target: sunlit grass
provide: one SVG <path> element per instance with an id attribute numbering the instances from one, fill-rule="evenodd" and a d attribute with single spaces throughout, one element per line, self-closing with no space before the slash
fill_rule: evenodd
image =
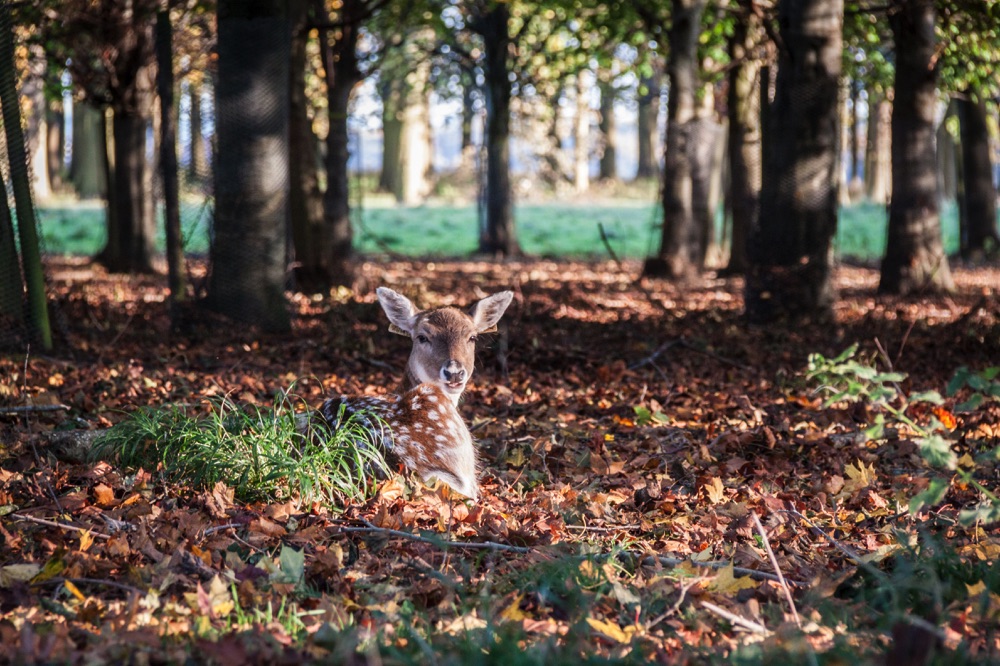
<path id="1" fill-rule="evenodd" d="M 341 420 L 341 426 L 333 432 L 314 422 L 303 428 L 303 416 L 294 412 L 294 402 L 289 393 L 279 391 L 272 407 L 238 405 L 227 399 L 214 401 L 208 415 L 192 414 L 184 408 L 169 405 L 136 410 L 95 442 L 93 456 L 132 469 L 161 470 L 168 480 L 200 488 L 210 488 L 220 481 L 233 489 L 235 498 L 242 501 L 278 501 L 292 498 L 304 503 L 322 501 L 337 504 L 366 497 L 374 489 L 377 477 L 388 475 L 387 466 L 374 439 L 381 437 L 366 422 L 378 422 L 378 416 L 359 412 Z"/>
<path id="2" fill-rule="evenodd" d="M 631 198 L 585 203 L 572 201 L 515 205 L 516 232 L 523 250 L 531 256 L 577 258 L 609 258 L 609 251 L 600 234 L 602 229 L 614 254 L 621 259 L 647 257 L 658 248 L 661 214 L 659 204 L 653 199 L 646 201 Z M 424 257 L 464 257 L 475 253 L 478 244 L 480 215 L 474 205 L 433 204 L 413 207 L 397 206 L 386 196 L 370 196 L 352 211 L 357 249 L 364 254 L 394 254 Z M 66 205 L 40 208 L 39 217 L 44 250 L 52 254 L 95 255 L 105 243 L 104 208 L 91 202 L 83 205 Z M 877 260 L 885 253 L 887 218 L 883 205 L 863 203 L 841 208 L 834 248 L 838 257 L 869 261 Z M 211 202 L 191 200 L 182 204 L 182 225 L 188 253 L 205 255 L 209 247 L 208 223 L 212 214 Z M 958 249 L 957 211 L 953 202 L 942 206 L 942 225 L 946 251 L 953 254 Z M 165 246 L 161 227 L 158 248 Z"/>

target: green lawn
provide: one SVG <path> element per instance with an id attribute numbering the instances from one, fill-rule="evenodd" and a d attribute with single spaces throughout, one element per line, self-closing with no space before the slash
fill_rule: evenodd
<path id="1" fill-rule="evenodd" d="M 621 258 L 642 258 L 657 248 L 658 241 L 659 205 L 629 200 L 612 203 L 590 204 L 526 204 L 515 207 L 517 232 L 524 251 L 532 255 L 567 257 L 607 257 L 608 253 L 600 237 L 600 227 L 604 230 L 616 254 Z M 353 212 L 357 245 L 361 253 L 391 252 L 413 256 L 466 256 L 476 250 L 478 221 L 475 206 L 436 205 L 401 207 L 377 200 Z M 90 203 L 38 208 L 44 251 L 56 254 L 88 255 L 96 253 L 104 244 L 104 206 Z M 879 258 L 884 253 L 886 217 L 884 206 L 860 204 L 841 209 L 835 248 L 837 256 L 868 260 Z M 198 203 L 187 203 L 182 206 L 182 223 L 189 253 L 204 254 L 208 251 L 208 220 L 211 214 L 210 206 Z M 945 245 L 950 254 L 958 248 L 957 212 L 954 205 L 948 203 L 942 211 Z"/>

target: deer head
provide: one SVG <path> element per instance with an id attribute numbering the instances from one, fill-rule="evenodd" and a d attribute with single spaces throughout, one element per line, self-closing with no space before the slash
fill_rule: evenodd
<path id="1" fill-rule="evenodd" d="M 408 298 L 386 287 L 379 287 L 377 291 L 378 299 L 390 322 L 390 331 L 413 338 L 413 344 L 403 385 L 404 390 L 409 390 L 420 384 L 433 383 L 440 387 L 453 404 L 457 404 L 473 372 L 476 339 L 479 334 L 495 331 L 497 324 L 512 300 L 513 292 L 505 291 L 489 296 L 464 309 L 445 307 L 419 311 Z"/>

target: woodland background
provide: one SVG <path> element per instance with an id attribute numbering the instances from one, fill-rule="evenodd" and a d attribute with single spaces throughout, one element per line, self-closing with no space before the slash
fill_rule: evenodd
<path id="1" fill-rule="evenodd" d="M 267 1 L 40 0 L 0 7 L 0 84 L 6 193 L 0 211 L 0 627 L 2 660 L 23 662 L 148 661 L 577 662 L 581 661 L 992 663 L 1000 654 L 997 465 L 1000 436 L 1000 322 L 997 196 L 1000 4 L 983 0 L 799 1 Z M 250 481 L 238 464 L 296 457 L 282 415 L 317 405 L 329 392 L 387 395 L 400 379 L 408 342 L 390 334 L 373 296 L 379 284 L 399 290 L 423 307 L 464 303 L 509 288 L 516 297 L 496 336 L 481 345 L 478 371 L 461 407 L 482 452 L 484 497 L 477 503 L 400 476 L 351 496 L 310 489 L 302 460 Z M 137 464 L 90 451 L 96 435 L 137 420 L 150 426 L 135 446 L 167 446 L 169 454 Z"/>

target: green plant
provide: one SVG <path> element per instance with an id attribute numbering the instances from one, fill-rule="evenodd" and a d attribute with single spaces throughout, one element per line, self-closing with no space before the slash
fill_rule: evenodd
<path id="1" fill-rule="evenodd" d="M 859 347 L 856 343 L 834 358 L 828 359 L 818 353 L 809 355 L 807 379 L 819 385 L 819 389 L 832 394 L 825 402 L 826 407 L 841 401 L 851 402 L 864 401 L 876 411 L 874 421 L 864 434 L 871 440 L 883 439 L 890 422 L 910 428 L 925 462 L 931 466 L 955 472 L 951 478 L 935 477 L 926 489 L 910 499 L 909 511 L 914 514 L 924 507 L 940 503 L 956 477 L 975 488 L 986 501 L 977 507 L 960 511 L 959 520 L 964 524 L 979 522 L 991 523 L 1000 520 L 1000 498 L 975 478 L 977 464 L 959 466 L 951 431 L 934 414 L 923 426 L 906 413 L 910 406 L 920 402 L 941 405 L 945 401 L 936 390 L 909 395 L 900 387 L 907 375 L 896 372 L 881 372 L 875 367 L 874 356 L 866 361 L 855 359 Z M 974 373 L 963 367 L 958 370 L 947 387 L 950 396 L 966 385 L 974 389 L 973 397 L 956 408 L 976 408 L 987 396 L 994 397 L 1000 395 L 1000 383 L 993 381 L 1000 369 L 991 368 L 981 373 Z M 981 396 L 979 400 L 972 399 L 977 395 Z"/>
<path id="2" fill-rule="evenodd" d="M 335 503 L 363 498 L 373 490 L 375 478 L 389 474 L 378 443 L 385 426 L 376 415 L 360 412 L 343 419 L 341 427 L 331 433 L 323 424 L 312 423 L 294 410 L 294 401 L 288 392 L 279 391 L 271 408 L 236 405 L 227 398 L 213 401 L 208 416 L 192 416 L 184 409 L 173 406 L 139 409 L 94 442 L 93 457 L 114 461 L 128 468 L 161 469 L 169 480 L 204 488 L 222 482 L 232 487 L 236 498 L 242 501 L 263 501 L 295 498 L 302 502 L 321 501 Z"/>

